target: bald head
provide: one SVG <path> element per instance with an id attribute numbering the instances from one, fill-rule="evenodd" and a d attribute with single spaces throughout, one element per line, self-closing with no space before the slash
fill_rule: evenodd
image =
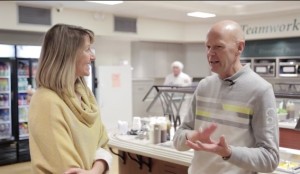
<path id="1" fill-rule="evenodd" d="M 239 70 L 242 66 L 240 62 L 240 57 L 244 49 L 245 45 L 245 41 L 243 31 L 239 24 L 234 21 L 229 20 L 225 20 L 214 24 L 210 29 L 208 33 L 206 38 L 207 58 L 211 67 L 211 70 L 219 75 L 223 79 L 231 76 Z"/>
<path id="2" fill-rule="evenodd" d="M 235 41 L 243 41 L 245 40 L 243 31 L 241 27 L 237 22 L 230 20 L 225 20 L 216 23 L 211 27 L 208 33 L 208 35 L 211 34 L 215 34 L 219 35 L 223 37 L 227 37 L 234 40 Z"/>

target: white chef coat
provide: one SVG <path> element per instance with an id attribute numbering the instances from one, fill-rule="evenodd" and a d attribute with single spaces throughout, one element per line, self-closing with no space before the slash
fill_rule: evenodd
<path id="1" fill-rule="evenodd" d="M 182 72 L 176 77 L 174 76 L 173 73 L 166 76 L 165 80 L 164 85 L 168 85 L 181 86 L 188 86 L 192 84 L 192 78 L 188 75 Z"/>

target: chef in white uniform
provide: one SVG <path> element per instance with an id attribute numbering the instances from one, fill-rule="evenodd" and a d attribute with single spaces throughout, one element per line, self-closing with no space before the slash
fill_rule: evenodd
<path id="1" fill-rule="evenodd" d="M 171 64 L 172 72 L 172 74 L 169 74 L 165 79 L 164 85 L 184 86 L 190 86 L 192 83 L 192 78 L 188 75 L 186 73 L 182 72 L 184 66 L 181 62 L 177 61 L 176 61 Z"/>

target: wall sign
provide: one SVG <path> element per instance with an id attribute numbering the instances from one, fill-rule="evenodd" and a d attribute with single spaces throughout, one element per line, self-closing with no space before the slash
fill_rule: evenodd
<path id="1" fill-rule="evenodd" d="M 275 24 L 257 25 L 258 26 L 254 25 L 253 26 L 246 24 L 241 25 L 242 28 L 245 34 L 247 35 L 266 34 L 270 33 L 289 32 L 295 32 L 300 31 L 300 23 L 297 18 L 295 18 L 290 21 L 286 21 L 285 23 Z"/>

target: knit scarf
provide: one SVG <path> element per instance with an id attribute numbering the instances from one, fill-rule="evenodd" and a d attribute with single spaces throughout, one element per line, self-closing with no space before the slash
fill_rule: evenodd
<path id="1" fill-rule="evenodd" d="M 68 106 L 77 118 L 83 123 L 89 127 L 91 127 L 99 116 L 99 112 L 96 100 L 92 92 L 83 83 L 81 78 L 76 79 L 75 88 L 75 92 L 81 95 L 81 102 L 78 102 L 78 99 L 76 95 L 72 96 L 65 94 L 63 94 L 63 99 Z"/>

